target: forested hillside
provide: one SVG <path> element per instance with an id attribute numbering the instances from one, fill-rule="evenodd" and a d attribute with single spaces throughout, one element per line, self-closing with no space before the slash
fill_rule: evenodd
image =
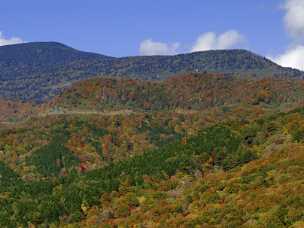
<path id="1" fill-rule="evenodd" d="M 0 228 L 304 228 L 304 0 L 237 1 L 176 1 L 172 0 L 154 1 L 117 1 L 11 0 L 0 3 Z"/>
<path id="2" fill-rule="evenodd" d="M 1 174 L 0 221 L 1 226 L 18 227 L 51 225 L 56 226 L 88 227 L 99 226 L 103 227 L 144 225 L 150 227 L 186 227 L 198 225 L 227 227 L 250 226 L 257 226 L 261 225 L 279 227 L 296 224 L 300 225 L 304 218 L 302 197 L 303 179 L 303 128 L 304 118 L 302 108 L 285 113 L 270 114 L 275 110 L 239 107 L 228 112 L 214 110 L 207 113 L 192 114 L 156 113 L 148 115 L 117 116 L 106 119 L 99 117 L 52 117 L 55 119 L 34 119 L 16 129 L 10 129 L 1 132 L 1 157 L 0 170 Z M 121 149 L 115 149 L 121 144 Z M 145 137 L 148 141 L 143 143 Z M 136 145 L 137 136 L 139 140 Z"/>
<path id="3" fill-rule="evenodd" d="M 221 74 L 183 74 L 161 81 L 149 81 L 134 79 L 97 78 L 76 83 L 51 100 L 40 105 L 21 102 L 2 101 L 0 137 L 0 227 L 7 227 L 170 227 L 284 227 L 288 226 L 301 227 L 304 221 L 303 184 L 303 145 L 304 139 L 303 82 L 298 80 L 272 78 L 262 79 L 238 78 Z"/>
<path id="4" fill-rule="evenodd" d="M 220 107 L 243 104 L 254 105 L 267 105 L 278 106 L 286 104 L 298 103 L 302 103 L 304 98 L 304 82 L 300 80 L 282 79 L 271 78 L 265 79 L 242 79 L 236 78 L 222 74 L 208 74 L 191 74 L 175 76 L 163 81 L 148 81 L 129 79 L 98 78 L 76 83 L 50 102 L 47 104 L 51 108 L 51 112 L 58 113 L 71 110 L 95 110 L 102 111 L 127 109 L 141 111 L 153 111 L 182 109 L 183 110 L 201 110 L 214 107 Z"/>

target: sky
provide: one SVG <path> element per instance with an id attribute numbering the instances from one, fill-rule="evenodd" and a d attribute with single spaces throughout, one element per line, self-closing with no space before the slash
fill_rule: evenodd
<path id="1" fill-rule="evenodd" d="M 77 49 L 99 53 L 112 56 L 147 55 L 162 55 L 184 53 L 216 49 L 222 49 L 243 48 L 268 57 L 279 64 L 304 70 L 304 0 L 182 0 L 66 0 L 10 0 L 1 2 L 0 7 L 0 45 L 39 41 L 54 41 L 61 42 Z"/>

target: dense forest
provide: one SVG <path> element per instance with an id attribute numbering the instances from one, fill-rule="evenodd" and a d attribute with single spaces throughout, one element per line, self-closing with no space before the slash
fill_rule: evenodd
<path id="1" fill-rule="evenodd" d="M 154 111 L 179 109 L 188 110 L 202 110 L 208 108 L 219 107 L 243 104 L 254 105 L 261 105 L 259 104 L 278 106 L 281 104 L 302 103 L 304 96 L 304 84 L 302 80 L 280 79 L 275 78 L 263 79 L 242 79 L 236 78 L 222 74 L 206 74 L 189 74 L 177 76 L 163 81 L 148 81 L 129 79 L 98 78 L 79 82 L 68 88 L 48 104 L 56 112 L 67 110 L 98 110 L 100 111 L 129 109 L 143 111 Z"/>
<path id="2" fill-rule="evenodd" d="M 277 227 L 284 227 L 288 225 L 300 225 L 304 218 L 303 185 L 303 167 L 304 111 L 300 109 L 275 113 L 255 107 L 251 109 L 229 111 L 230 118 L 224 119 L 222 111 L 210 113 L 206 119 L 207 113 L 197 114 L 188 119 L 188 114 L 173 114 L 166 120 L 166 114 L 156 113 L 143 117 L 141 126 L 136 126 L 136 133 L 132 134 L 132 126 L 127 126 L 130 119 L 141 118 L 137 115 L 109 117 L 103 124 L 104 119 L 96 117 L 86 117 L 79 121 L 79 117 L 57 117 L 47 123 L 43 120 L 33 119 L 24 126 L 17 129 L 8 129 L 1 133 L 1 157 L 0 170 L 1 174 L 0 223 L 2 227 L 51 226 L 93 227 L 98 226 L 104 227 L 144 225 L 150 227 L 192 227 L 196 225 L 231 227 L 263 225 Z M 143 151 L 133 152 L 132 143 L 133 137 L 140 137 L 143 131 L 150 145 L 138 145 Z M 125 146 L 126 154 L 124 155 L 114 148 L 120 144 Z M 127 131 L 131 134 L 121 141 L 117 139 Z M 169 131 L 170 121 L 176 121 L 175 128 Z M 110 130 L 122 128 L 122 132 L 113 134 Z M 94 160 L 87 160 L 82 156 L 89 156 L 94 155 Z M 92 163 L 98 156 L 100 161 L 100 165 Z M 159 121 L 167 122 L 167 126 L 163 124 L 153 125 Z M 105 147 L 109 134 L 113 137 Z M 160 141 L 165 136 L 166 144 Z M 100 125 L 112 124 L 107 128 Z M 73 137 L 79 137 L 74 142 Z"/>
<path id="3" fill-rule="evenodd" d="M 225 74 L 207 73 L 189 73 L 158 81 L 118 78 L 95 78 L 75 83 L 50 100 L 41 104 L 2 100 L 0 106 L 0 227 L 303 227 L 304 218 L 303 183 L 304 168 L 304 138 L 303 81 L 286 78 L 240 78 Z"/>

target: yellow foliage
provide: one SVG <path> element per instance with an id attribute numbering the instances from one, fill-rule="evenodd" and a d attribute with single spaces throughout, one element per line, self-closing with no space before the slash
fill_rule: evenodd
<path id="1" fill-rule="evenodd" d="M 84 203 L 82 203 L 81 206 L 81 208 L 84 214 L 87 214 L 88 210 L 88 208 L 86 204 Z"/>
<path id="2" fill-rule="evenodd" d="M 143 196 L 139 196 L 141 197 L 137 197 L 139 203 L 142 204 L 146 201 L 146 198 Z"/>

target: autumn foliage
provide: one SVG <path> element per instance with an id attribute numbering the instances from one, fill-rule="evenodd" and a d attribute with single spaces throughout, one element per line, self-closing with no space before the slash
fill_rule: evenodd
<path id="1" fill-rule="evenodd" d="M 0 131 L 0 227 L 289 227 L 302 227 L 304 219 L 303 182 L 304 168 L 304 121 L 302 81 L 282 79 L 270 79 L 256 80 L 232 78 L 224 75 L 194 75 L 177 77 L 158 82 L 120 79 L 96 79 L 77 83 L 50 102 L 27 109 L 29 104 L 24 103 L 20 109 L 15 105 L 11 106 L 21 114 L 18 119 L 10 120 L 6 116 Z M 29 115 L 27 110 L 35 111 Z"/>

